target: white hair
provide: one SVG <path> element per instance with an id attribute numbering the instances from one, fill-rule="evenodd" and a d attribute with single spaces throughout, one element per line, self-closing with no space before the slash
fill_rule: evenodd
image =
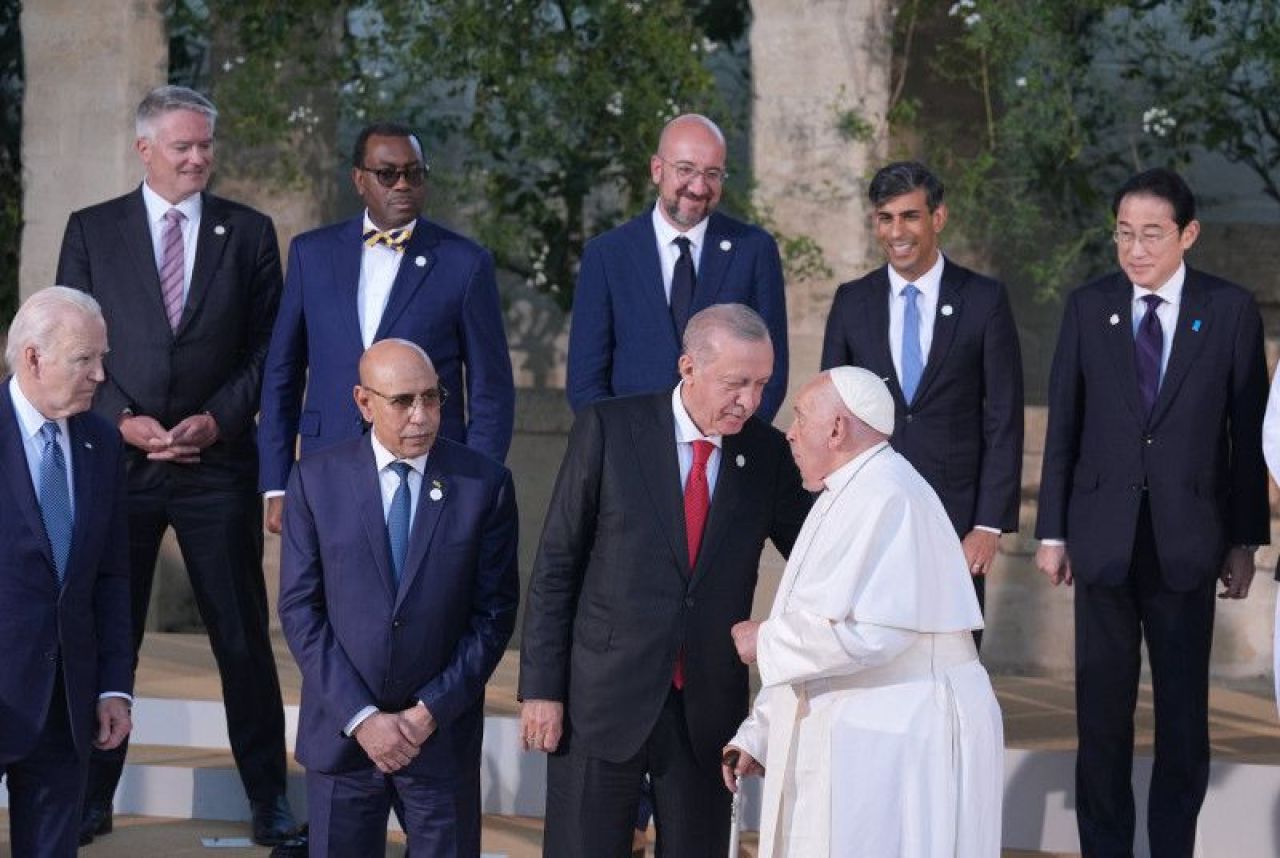
<path id="1" fill-rule="evenodd" d="M 22 351 L 30 345 L 42 350 L 50 348 L 55 334 L 66 324 L 68 313 L 78 313 L 85 317 L 95 319 L 105 324 L 99 303 L 89 294 L 73 288 L 64 286 L 52 286 L 38 291 L 26 300 L 18 310 L 9 327 L 5 352 L 5 360 L 10 372 L 16 372 Z"/>

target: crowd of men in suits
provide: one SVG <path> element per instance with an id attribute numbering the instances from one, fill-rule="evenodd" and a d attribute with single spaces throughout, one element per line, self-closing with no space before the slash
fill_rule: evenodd
<path id="1" fill-rule="evenodd" d="M 423 217 L 429 168 L 419 139 L 406 125 L 375 123 L 358 134 L 350 172 L 364 212 L 293 238 L 284 277 L 271 218 L 209 192 L 217 109 L 200 93 L 169 85 L 150 92 L 136 111 L 140 187 L 69 216 L 55 286 L 28 298 L 8 331 L 8 404 L 0 408 L 0 468 L 10 514 L 0 518 L 0 640 L 13 668 L 0 673 L 0 773 L 8 787 L 15 855 L 65 856 L 112 829 L 112 802 L 125 760 L 133 683 L 161 537 L 174 530 L 220 672 L 230 743 L 251 810 L 253 839 L 284 854 L 379 855 L 394 811 L 416 856 L 478 856 L 484 687 L 515 629 L 517 516 L 508 454 L 515 392 L 492 256 L 482 246 Z M 887 164 L 869 184 L 873 228 L 887 264 L 838 288 L 827 319 L 820 369 L 787 436 L 770 426 L 786 395 L 788 360 L 784 273 L 777 245 L 767 232 L 716 211 L 726 176 L 726 140 L 710 119 L 686 114 L 666 124 L 650 162 L 655 205 L 585 246 L 568 349 L 567 395 L 576 415 L 530 576 L 520 659 L 521 741 L 548 756 L 545 855 L 626 856 L 641 800 L 651 799 L 661 856 L 724 855 L 736 777 L 762 772 L 748 731 L 748 663 L 775 673 L 785 628 L 806 628 L 781 601 L 766 622 L 748 623 L 765 539 L 787 556 L 887 439 L 899 458 L 878 460 L 868 491 L 891 491 L 943 541 L 953 618 L 917 603 L 901 653 L 946 641 L 955 668 L 976 672 L 982 588 L 1003 534 L 1018 529 L 1024 396 L 1019 343 L 1006 287 L 947 258 L 938 247 L 948 216 L 942 181 L 917 162 Z M 1192 192 L 1178 175 L 1158 168 L 1133 176 L 1114 195 L 1117 270 L 1068 296 L 1051 377 L 1035 562 L 1054 584 L 1075 584 L 1078 827 L 1085 855 L 1131 855 L 1136 820 L 1130 778 L 1141 645 L 1147 644 L 1155 688 L 1156 746 L 1148 819 L 1153 855 L 1190 856 L 1208 777 L 1207 693 L 1215 596 L 1245 598 L 1270 524 L 1261 434 L 1268 387 L 1259 310 L 1247 290 L 1184 264 L 1199 232 Z M 263 523 L 282 536 L 280 622 L 304 678 L 296 757 L 306 769 L 308 829 L 287 802 L 283 704 L 269 637 Z M 891 658 L 851 606 L 887 598 L 851 592 L 841 647 L 809 641 L 830 663 L 792 669 L 799 701 Z M 844 554 L 854 582 L 876 563 Z M 794 557 L 787 578 L 803 593 L 806 565 Z M 955 854 L 989 854 L 988 833 Z M 785 837 L 765 853 L 788 854 Z"/>

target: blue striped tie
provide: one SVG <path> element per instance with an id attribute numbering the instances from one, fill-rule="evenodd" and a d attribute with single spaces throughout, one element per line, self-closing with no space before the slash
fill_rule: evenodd
<path id="1" fill-rule="evenodd" d="M 407 462 L 395 461 L 388 466 L 400 477 L 400 484 L 393 495 L 388 514 L 387 523 L 393 570 L 398 587 L 406 557 L 410 531 L 411 509 L 411 495 L 408 483 L 408 476 L 412 468 Z"/>
<path id="2" fill-rule="evenodd" d="M 920 342 L 920 316 L 917 300 L 920 290 L 913 284 L 907 284 L 902 291 L 905 301 L 903 324 L 901 357 L 902 379 L 902 389 L 905 401 L 909 405 L 913 400 L 923 373 L 924 363 Z"/>
<path id="3" fill-rule="evenodd" d="M 72 537 L 73 521 L 65 458 L 58 440 L 60 429 L 57 423 L 48 420 L 41 428 L 40 433 L 44 444 L 39 469 L 39 500 L 42 516 L 53 554 L 59 586 L 63 583 Z"/>

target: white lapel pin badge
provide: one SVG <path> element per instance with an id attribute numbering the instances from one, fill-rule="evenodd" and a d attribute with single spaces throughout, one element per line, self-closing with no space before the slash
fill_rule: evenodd
<path id="1" fill-rule="evenodd" d="M 951 316 L 954 311 L 953 306 L 949 304 L 944 304 L 940 309 L 941 314 L 944 316 Z"/>
<path id="2" fill-rule="evenodd" d="M 737 467 L 742 468 L 746 465 L 746 459 L 744 455 L 738 454 L 735 459 L 735 463 Z"/>
<path id="3" fill-rule="evenodd" d="M 85 441 L 83 445 L 85 449 L 92 450 L 93 446 L 91 442 Z"/>
<path id="4" fill-rule="evenodd" d="M 732 248 L 732 244 L 729 240 L 725 239 L 719 243 L 719 248 L 723 251 L 728 251 Z"/>
<path id="5" fill-rule="evenodd" d="M 433 501 L 439 502 L 443 497 L 442 485 L 439 481 L 433 480 L 432 483 L 432 487 L 428 494 L 429 498 Z"/>
<path id="6" fill-rule="evenodd" d="M 1112 314 L 1109 319 L 1110 325 L 1114 326 L 1119 324 L 1120 318 L 1118 314 Z"/>
<path id="7" fill-rule="evenodd" d="M 214 227 L 214 233 L 219 236 L 222 236 L 226 234 L 226 227 L 220 224 Z"/>
<path id="8" fill-rule="evenodd" d="M 426 263 L 426 258 L 420 255 L 415 258 L 415 265 L 420 268 L 425 267 Z"/>

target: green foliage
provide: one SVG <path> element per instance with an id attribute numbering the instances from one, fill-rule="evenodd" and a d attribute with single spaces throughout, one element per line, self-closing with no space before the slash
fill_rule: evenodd
<path id="1" fill-rule="evenodd" d="M 21 138 L 23 86 L 23 66 L 21 36 L 19 28 L 21 3 L 16 2 L 0 3 L 0 324 L 6 326 L 17 309 L 19 292 L 18 277 L 22 225 Z"/>

